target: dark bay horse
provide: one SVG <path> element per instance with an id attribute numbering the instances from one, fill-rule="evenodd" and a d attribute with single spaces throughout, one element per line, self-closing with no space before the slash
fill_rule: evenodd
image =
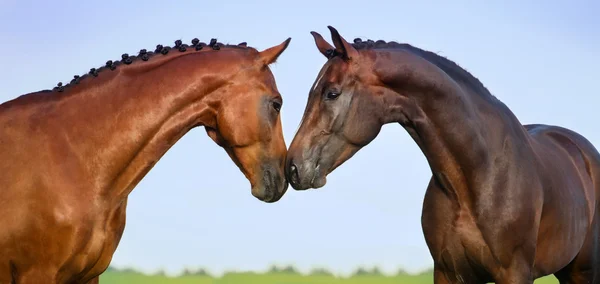
<path id="1" fill-rule="evenodd" d="M 290 42 L 289 38 L 283 43 L 260 52 L 244 43 L 237 45 L 225 45 L 213 39 L 207 44 L 193 38 L 191 46 L 178 40 L 173 47 L 158 45 L 154 51 L 141 50 L 135 57 L 123 54 L 120 61 L 108 61 L 102 68 L 92 68 L 85 76 L 76 76 L 68 85 L 59 84 L 53 89 L 24 95 L 0 105 L 0 223 L 0 283 L 98 283 L 98 277 L 108 266 L 123 233 L 128 195 L 155 164 L 181 137 L 194 127 L 203 126 L 211 138 L 224 149 L 250 182 L 252 195 L 265 202 L 277 202 L 287 190 L 284 172 L 286 150 L 279 113 L 282 106 L 282 99 L 269 66 L 282 54 Z"/>
<path id="2" fill-rule="evenodd" d="M 432 174 L 423 205 L 422 226 L 426 241 L 434 261 L 434 283 L 530 283 L 541 276 L 553 274 L 563 283 L 600 283 L 600 154 L 588 140 L 571 130 L 551 125 L 522 125 L 508 108 L 491 94 L 476 78 L 450 60 L 407 44 L 356 39 L 350 44 L 333 28 L 329 26 L 334 46 L 330 45 L 318 33 L 312 32 L 319 51 L 328 58 L 311 89 L 300 127 L 288 150 L 286 174 L 291 185 L 298 190 L 323 187 L 326 182 L 326 176 L 374 139 L 384 124 L 397 122 L 405 128 L 427 158 Z"/>

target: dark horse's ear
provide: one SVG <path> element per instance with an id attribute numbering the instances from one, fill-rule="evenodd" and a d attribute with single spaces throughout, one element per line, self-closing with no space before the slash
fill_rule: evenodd
<path id="1" fill-rule="evenodd" d="M 353 58 L 357 58 L 358 56 L 358 51 L 340 35 L 336 29 L 331 26 L 327 26 L 331 32 L 332 40 L 336 48 L 336 52 L 340 53 L 344 59 L 349 60 Z"/>
<path id="2" fill-rule="evenodd" d="M 316 45 L 318 49 L 325 57 L 330 58 L 332 54 L 333 50 L 335 50 L 336 49 L 332 46 L 326 41 L 323 38 L 319 33 L 312 31 L 311 34 L 313 35 Z"/>
<path id="3" fill-rule="evenodd" d="M 276 46 L 274 46 L 265 50 L 260 52 L 259 54 L 259 58 L 261 62 L 264 66 L 269 66 L 267 65 L 271 64 L 276 61 L 279 56 L 283 53 L 288 46 L 292 38 L 288 38 L 282 43 Z"/>

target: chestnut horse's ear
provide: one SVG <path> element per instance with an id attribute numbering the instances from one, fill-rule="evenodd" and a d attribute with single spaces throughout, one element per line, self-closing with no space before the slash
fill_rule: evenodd
<path id="1" fill-rule="evenodd" d="M 357 58 L 358 56 L 358 51 L 340 35 L 336 29 L 331 26 L 327 26 L 331 32 L 332 40 L 336 48 L 336 52 L 340 53 L 343 57 L 343 58 L 347 60 L 351 60 L 353 58 Z"/>
<path id="2" fill-rule="evenodd" d="M 264 66 L 269 66 L 267 65 L 271 64 L 276 61 L 279 56 L 283 53 L 288 46 L 292 38 L 288 38 L 282 43 L 276 46 L 272 47 L 260 52 L 259 55 L 259 59 Z"/>
<path id="3" fill-rule="evenodd" d="M 312 30 L 311 35 L 313 35 L 316 45 L 318 49 L 325 57 L 329 58 L 331 55 L 331 51 L 336 49 L 332 46 L 326 41 L 323 38 L 319 33 L 313 31 Z"/>

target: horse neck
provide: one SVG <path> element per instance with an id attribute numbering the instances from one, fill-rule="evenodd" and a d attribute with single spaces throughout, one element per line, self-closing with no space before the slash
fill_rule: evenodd
<path id="1" fill-rule="evenodd" d="M 517 151 L 507 151 L 517 144 L 519 140 L 526 139 L 522 126 L 506 106 L 488 94 L 482 94 L 479 87 L 470 85 L 463 80 L 455 80 L 441 70 L 429 65 L 410 69 L 401 67 L 395 70 L 410 71 L 411 79 L 419 82 L 420 86 L 407 88 L 405 84 L 393 84 L 388 87 L 396 93 L 391 102 L 387 102 L 392 117 L 404 127 L 423 152 L 427 159 L 434 178 L 442 188 L 448 192 L 460 204 L 471 203 L 483 193 L 478 187 L 482 184 L 488 184 L 493 177 L 492 171 L 497 171 L 497 157 L 502 156 L 503 161 L 515 160 Z M 395 78 L 407 79 L 406 73 L 386 74 L 387 78 Z"/>
<path id="2" fill-rule="evenodd" d="M 102 195 L 112 199 L 121 200 L 128 195 L 137 184 L 174 143 L 192 128 L 199 125 L 205 125 L 213 116 L 208 100 L 215 100 L 208 94 L 215 93 L 227 80 L 223 70 L 202 70 L 172 65 L 168 62 L 161 68 L 151 68 L 147 71 L 133 70 L 123 70 L 100 86 L 88 85 L 79 90 L 74 87 L 72 94 L 64 96 L 59 103 L 61 115 L 57 122 L 67 126 L 64 130 L 74 153 L 80 161 L 86 161 L 87 173 L 94 176 L 94 187 Z M 178 69 L 182 72 L 167 71 Z"/>

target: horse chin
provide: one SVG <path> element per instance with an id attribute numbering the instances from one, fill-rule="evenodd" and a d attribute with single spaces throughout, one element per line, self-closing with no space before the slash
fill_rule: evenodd
<path id="1" fill-rule="evenodd" d="M 259 200 L 266 203 L 273 203 L 278 201 L 284 196 L 286 192 L 288 187 L 288 183 L 284 180 L 283 184 L 277 186 L 277 188 L 262 186 L 253 186 L 251 191 L 253 196 Z"/>
<path id="2" fill-rule="evenodd" d="M 270 190 L 263 186 L 253 186 L 251 192 L 253 196 L 259 200 L 267 203 L 271 203 L 272 201 L 270 200 L 276 199 L 274 192 Z"/>
<path id="3" fill-rule="evenodd" d="M 313 177 L 310 183 L 310 187 L 314 189 L 320 188 L 324 186 L 326 186 L 325 185 L 327 181 L 327 174 L 323 171 L 321 170 L 322 168 L 320 164 L 317 164 L 316 168 L 315 168 Z"/>
<path id="4" fill-rule="evenodd" d="M 273 195 L 271 199 L 267 200 L 263 200 L 264 202 L 269 203 L 273 203 L 279 201 L 285 194 L 289 185 L 286 181 L 281 188 L 281 189 L 274 194 Z"/>
<path id="5" fill-rule="evenodd" d="M 315 177 L 311 183 L 311 186 L 313 189 L 317 189 L 322 187 L 326 185 L 327 181 L 327 179 L 325 175 L 319 177 Z"/>

